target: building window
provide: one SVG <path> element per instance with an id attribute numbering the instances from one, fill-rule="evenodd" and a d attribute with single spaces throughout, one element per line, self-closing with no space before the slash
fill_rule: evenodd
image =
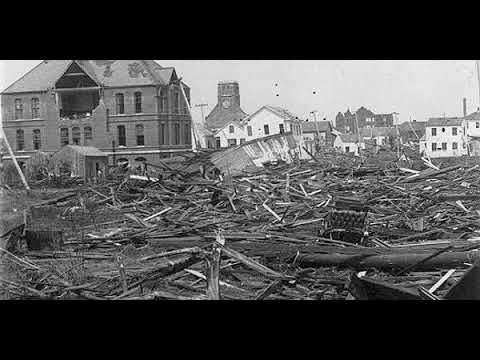
<path id="1" fill-rule="evenodd" d="M 142 113 L 142 93 L 140 92 L 135 92 L 134 94 L 135 112 L 136 113 Z"/>
<path id="2" fill-rule="evenodd" d="M 437 134 L 437 130 L 436 132 L 437 129 L 436 128 L 432 128 L 431 130 L 432 134 L 432 136 L 436 136 Z"/>
<path id="3" fill-rule="evenodd" d="M 69 129 L 67 128 L 61 128 L 60 130 L 60 134 L 61 146 L 65 146 L 69 144 Z"/>
<path id="4" fill-rule="evenodd" d="M 79 127 L 74 127 L 72 130 L 72 141 L 73 145 L 80 145 L 81 143 L 81 131 Z"/>
<path id="5" fill-rule="evenodd" d="M 162 113 L 167 112 L 168 106 L 167 88 L 161 88 L 160 91 L 160 112 Z"/>
<path id="6" fill-rule="evenodd" d="M 237 144 L 237 140 L 235 139 L 228 139 L 228 145 L 229 147 L 236 146 Z"/>
<path id="7" fill-rule="evenodd" d="M 246 141 L 246 139 L 242 138 L 240 140 L 240 144 L 244 144 Z"/>
<path id="8" fill-rule="evenodd" d="M 476 128 L 480 128 L 480 122 L 476 122 Z"/>
<path id="9" fill-rule="evenodd" d="M 117 127 L 118 133 L 118 146 L 126 146 L 126 130 L 124 125 L 121 125 Z"/>
<path id="10" fill-rule="evenodd" d="M 284 124 L 279 124 L 279 128 L 280 134 L 284 134 Z"/>
<path id="11" fill-rule="evenodd" d="M 34 150 L 40 150 L 41 146 L 41 133 L 39 129 L 34 129 L 33 132 L 33 146 Z"/>
<path id="12" fill-rule="evenodd" d="M 350 147 L 348 146 L 345 147 L 345 152 L 348 153 L 350 152 Z"/>
<path id="13" fill-rule="evenodd" d="M 84 144 L 85 146 L 89 145 L 93 138 L 92 129 L 92 128 L 88 126 L 84 128 Z"/>
<path id="14" fill-rule="evenodd" d="M 144 126 L 140 124 L 138 126 L 137 124 L 135 128 L 136 132 L 136 140 L 137 146 L 143 146 L 145 145 L 144 140 Z"/>
<path id="15" fill-rule="evenodd" d="M 32 115 L 32 119 L 35 119 L 40 118 L 40 103 L 38 98 L 32 98 L 31 103 Z"/>
<path id="16" fill-rule="evenodd" d="M 231 125 L 229 127 L 229 133 L 233 134 L 234 132 L 234 127 L 235 126 Z"/>
<path id="17" fill-rule="evenodd" d="M 220 137 L 216 137 L 215 140 L 216 148 L 221 148 L 221 141 Z"/>
<path id="18" fill-rule="evenodd" d="M 265 135 L 269 135 L 269 125 L 264 125 L 264 131 Z"/>
<path id="19" fill-rule="evenodd" d="M 179 101 L 180 101 L 179 97 L 179 93 L 177 92 L 175 92 L 174 97 L 174 107 L 173 112 L 174 114 L 178 114 L 179 112 Z"/>
<path id="20" fill-rule="evenodd" d="M 174 145 L 179 145 L 180 143 L 180 124 L 174 124 Z"/>
<path id="21" fill-rule="evenodd" d="M 437 151 L 437 143 L 432 143 L 431 146 L 431 148 L 433 152 L 436 151 Z"/>
<path id="22" fill-rule="evenodd" d="M 445 132 L 445 128 L 442 128 L 442 132 Z"/>
<path id="23" fill-rule="evenodd" d="M 442 143 L 442 149 L 443 151 L 447 150 L 447 143 Z"/>
<path id="24" fill-rule="evenodd" d="M 458 128 L 454 127 L 452 129 L 452 135 L 455 136 L 457 135 L 457 129 Z"/>
<path id="25" fill-rule="evenodd" d="M 248 136 L 252 136 L 252 126 L 247 126 L 247 134 Z"/>
<path id="26" fill-rule="evenodd" d="M 452 150 L 457 150 L 458 148 L 458 144 L 455 142 L 453 142 L 452 145 Z"/>
<path id="27" fill-rule="evenodd" d="M 188 123 L 184 125 L 184 134 L 185 144 L 190 145 L 191 143 L 191 127 L 189 123 Z"/>
<path id="28" fill-rule="evenodd" d="M 166 124 L 162 123 L 161 125 L 160 123 L 159 134 L 159 143 L 160 145 L 164 145 L 167 144 L 167 140 L 166 135 L 167 134 L 166 129 Z"/>
<path id="29" fill-rule="evenodd" d="M 15 99 L 15 118 L 16 120 L 21 119 L 23 119 L 23 104 L 21 99 Z"/>
<path id="30" fill-rule="evenodd" d="M 116 101 L 116 114 L 123 114 L 125 113 L 124 100 L 124 94 L 120 93 L 119 93 L 115 95 Z"/>
<path id="31" fill-rule="evenodd" d="M 17 151 L 21 151 L 25 150 L 24 135 L 24 131 L 21 129 L 20 129 L 16 131 L 16 145 Z"/>

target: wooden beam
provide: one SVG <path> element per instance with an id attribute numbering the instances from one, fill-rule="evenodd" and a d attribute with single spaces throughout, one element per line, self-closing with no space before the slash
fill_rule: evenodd
<path id="1" fill-rule="evenodd" d="M 0 128 L 3 139 L 6 145 L 10 155 L 13 161 L 19 175 L 24 185 L 27 190 L 31 190 L 25 177 L 17 161 L 14 153 L 12 149 L 4 132 L 3 127 Z"/>

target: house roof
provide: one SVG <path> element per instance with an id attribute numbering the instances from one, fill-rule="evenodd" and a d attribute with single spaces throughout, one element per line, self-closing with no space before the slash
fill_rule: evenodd
<path id="1" fill-rule="evenodd" d="M 96 82 L 102 86 L 109 87 L 119 87 L 127 85 L 166 85 L 177 79 L 174 67 L 164 68 L 152 60 L 44 60 L 2 92 L 7 93 L 36 92 L 46 91 L 54 87 L 56 82 L 66 71 L 71 64 L 75 62 Z"/>
<path id="2" fill-rule="evenodd" d="M 296 116 L 288 110 L 283 108 L 274 106 L 267 105 L 263 107 L 273 112 L 280 116 L 286 120 L 293 121 L 298 121 L 301 119 L 297 116 Z"/>
<path id="3" fill-rule="evenodd" d="M 468 120 L 476 120 L 476 121 L 480 120 L 480 111 L 478 111 L 473 113 L 472 113 L 466 116 L 465 119 Z"/>
<path id="4" fill-rule="evenodd" d="M 391 136 L 395 136 L 396 134 L 396 128 L 390 127 L 376 127 L 372 128 L 361 128 L 359 129 L 361 137 L 366 137 Z"/>
<path id="5" fill-rule="evenodd" d="M 400 131 L 411 131 L 412 127 L 415 131 L 420 130 L 424 130 L 427 124 L 427 122 L 425 121 L 419 122 L 421 121 L 413 121 L 411 122 L 407 121 L 398 125 Z"/>
<path id="6" fill-rule="evenodd" d="M 240 121 L 248 115 L 238 106 L 234 106 L 226 110 L 221 104 L 217 104 L 210 114 L 205 118 L 206 127 L 211 130 L 215 130 L 224 128 L 227 125 L 235 121 Z"/>
<path id="7" fill-rule="evenodd" d="M 74 151 L 84 156 L 99 157 L 107 157 L 108 155 L 104 152 L 103 152 L 96 148 L 91 146 L 83 146 L 71 145 L 67 145 L 67 147 L 72 149 Z"/>
<path id="8" fill-rule="evenodd" d="M 357 135 L 355 134 L 341 134 L 339 136 L 342 141 L 346 143 L 355 143 L 359 140 Z M 360 137 L 360 142 L 362 142 L 362 140 Z"/>
<path id="9" fill-rule="evenodd" d="M 463 121 L 463 118 L 453 117 L 449 118 L 430 118 L 427 123 L 428 128 L 429 127 L 436 126 L 461 126 Z"/>
<path id="10" fill-rule="evenodd" d="M 319 121 L 313 122 L 307 121 L 309 122 L 302 122 L 302 129 L 303 133 L 314 133 L 318 131 L 320 132 L 324 132 L 331 131 L 332 129 L 331 123 L 328 121 Z"/>

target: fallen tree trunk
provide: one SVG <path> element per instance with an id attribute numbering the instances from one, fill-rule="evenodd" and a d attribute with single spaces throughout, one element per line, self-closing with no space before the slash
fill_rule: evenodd
<path id="1" fill-rule="evenodd" d="M 300 255 L 297 259 L 297 263 L 302 267 L 328 267 L 332 266 L 343 267 L 350 267 L 359 270 L 364 270 L 370 268 L 375 268 L 381 270 L 387 270 L 402 269 L 420 262 L 425 259 L 426 254 L 414 254 L 402 253 L 400 254 L 370 255 L 323 254 L 310 254 Z M 466 252 L 451 252 L 442 254 L 435 257 L 418 265 L 417 271 L 425 271 L 439 269 L 464 268 L 468 266 L 464 263 L 473 263 L 480 258 L 480 252 L 476 251 L 468 251 Z"/>

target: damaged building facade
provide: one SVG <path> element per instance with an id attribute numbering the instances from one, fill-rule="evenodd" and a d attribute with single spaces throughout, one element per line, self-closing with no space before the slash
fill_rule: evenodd
<path id="1" fill-rule="evenodd" d="M 169 157 L 174 153 L 192 150 L 191 118 L 187 107 L 190 100 L 190 88 L 178 78 L 174 68 L 161 66 L 152 60 L 45 60 L 1 93 L 3 128 L 19 162 L 23 163 L 38 150 L 52 154 L 67 145 L 95 147 L 108 155 L 111 163 L 122 161 L 147 161 L 155 163 L 158 159 Z"/>

